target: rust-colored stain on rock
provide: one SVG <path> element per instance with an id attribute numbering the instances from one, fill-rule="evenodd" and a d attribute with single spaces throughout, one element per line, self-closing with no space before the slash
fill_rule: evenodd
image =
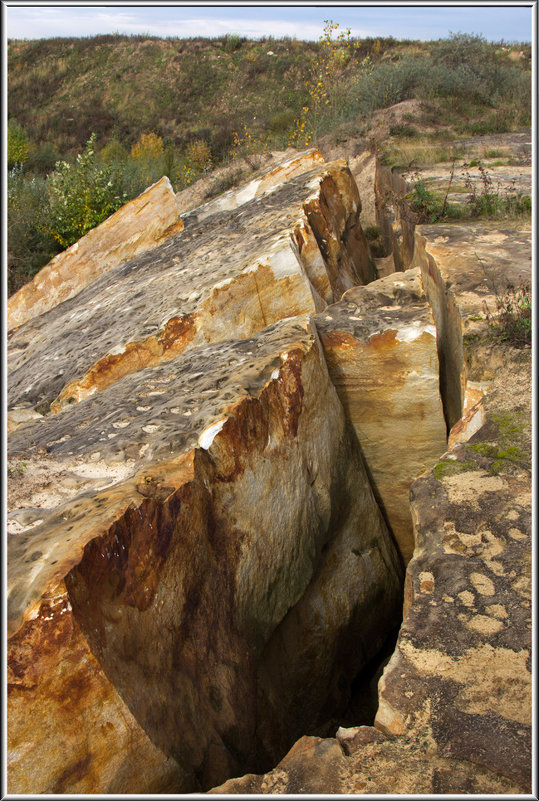
<path id="1" fill-rule="evenodd" d="M 393 329 L 387 329 L 381 333 L 372 335 L 369 339 L 369 346 L 378 352 L 384 351 L 394 347 L 397 345 L 397 331 Z"/>
<path id="2" fill-rule="evenodd" d="M 152 335 L 144 340 L 127 343 L 121 353 L 106 355 L 92 366 L 83 377 L 67 384 L 56 400 L 51 405 L 51 412 L 59 413 L 66 404 L 80 401 L 97 391 L 101 391 L 128 374 L 172 359 L 181 354 L 193 339 L 196 332 L 196 315 L 185 314 L 173 317 L 167 321 L 163 329 L 157 336 Z"/>
<path id="3" fill-rule="evenodd" d="M 345 351 L 354 349 L 359 345 L 358 340 L 353 335 L 341 330 L 336 329 L 321 334 L 321 340 L 325 350 L 338 350 Z"/>

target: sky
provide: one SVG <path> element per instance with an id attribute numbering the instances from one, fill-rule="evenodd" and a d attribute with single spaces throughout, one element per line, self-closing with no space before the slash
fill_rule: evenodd
<path id="1" fill-rule="evenodd" d="M 201 36 L 215 37 L 230 33 L 238 34 L 250 38 L 287 36 L 315 40 L 321 36 L 325 20 L 332 19 L 344 29 L 350 28 L 353 37 L 392 36 L 399 39 L 434 40 L 458 32 L 480 35 L 491 41 L 532 41 L 532 2 L 490 4 L 465 2 L 433 5 L 381 2 L 377 4 L 346 3 L 309 5 L 296 5 L 272 3 L 200 4 L 161 3 L 157 4 L 111 3 L 49 3 L 13 2 L 3 1 L 7 38 L 30 39 L 69 36 L 91 36 L 99 34 L 148 34 L 161 37 L 172 36 L 182 38 Z"/>

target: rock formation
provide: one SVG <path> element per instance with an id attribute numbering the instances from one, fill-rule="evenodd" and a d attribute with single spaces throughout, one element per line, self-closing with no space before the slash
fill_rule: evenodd
<path id="1" fill-rule="evenodd" d="M 439 387 L 439 368 L 436 344 L 436 332 L 429 305 L 421 288 L 418 268 L 396 273 L 367 285 L 348 290 L 341 300 L 314 318 L 324 349 L 331 377 L 348 416 L 354 426 L 365 457 L 380 506 L 384 511 L 405 563 L 409 562 L 414 546 L 409 501 L 409 490 L 413 479 L 435 463 L 446 448 L 446 427 Z M 414 430 L 414 447 L 410 448 L 410 430 Z"/>
<path id="2" fill-rule="evenodd" d="M 338 297 L 372 267 L 358 221 L 360 205 L 356 186 L 344 161 L 316 167 L 263 195 L 226 211 L 186 215 L 182 232 L 146 254 L 112 268 L 69 299 L 11 332 L 10 392 L 13 420 L 9 454 L 12 461 L 9 607 L 10 645 L 10 777 L 21 792 L 139 792 L 141 779 L 132 761 L 148 764 L 142 787 L 208 788 L 248 766 L 271 765 L 305 729 L 317 725 L 325 709 L 346 705 L 352 678 L 376 652 L 400 612 L 403 570 L 368 480 L 356 437 L 330 380 L 318 335 L 305 314 Z M 64 689 L 70 699 L 69 715 L 84 722 L 75 733 L 62 726 Z M 65 673 L 68 664 L 81 690 L 71 694 Z M 29 737 L 28 704 L 33 707 L 33 736 Z M 105 722 L 102 713 L 104 693 L 110 697 Z M 106 759 L 115 739 L 115 762 Z M 293 693 L 293 703 L 284 703 L 284 693 Z"/>
<path id="3" fill-rule="evenodd" d="M 411 509 L 415 548 L 406 573 L 403 621 L 396 647 L 379 683 L 379 704 L 374 725 L 338 729 L 334 738 L 302 737 L 272 771 L 262 775 L 250 774 L 231 780 L 211 791 L 216 793 L 461 794 L 523 794 L 531 791 L 531 447 L 531 353 L 483 340 L 485 323 L 477 312 L 495 308 L 495 289 L 530 276 L 530 231 L 492 230 L 491 226 L 478 224 L 471 226 L 422 226 L 416 229 L 414 257 L 436 320 L 445 406 L 449 415 L 463 414 L 450 429 L 449 448 L 434 467 L 411 484 Z M 337 307 L 343 305 L 347 296 L 373 291 L 388 279 L 349 292 Z"/>
<path id="4" fill-rule="evenodd" d="M 483 301 L 493 303 L 492 285 L 479 259 L 487 260 L 494 279 L 528 274 L 529 241 L 479 227 L 413 227 L 400 200 L 400 181 L 368 157 L 325 164 L 319 152 L 309 150 L 241 188 L 181 215 L 138 255 L 124 250 L 115 264 L 106 257 L 76 284 L 56 260 L 18 297 L 9 338 L 8 626 L 8 788 L 11 793 L 175 793 L 199 791 L 251 793 L 520 793 L 530 791 L 530 577 L 529 401 L 527 384 L 519 392 L 520 411 L 505 393 L 496 346 L 472 346 Z M 403 613 L 404 619 L 395 650 L 383 674 L 375 726 L 341 727 L 334 738 L 302 737 L 346 710 L 354 678 L 377 653 Z M 379 223 L 391 275 L 375 280 L 379 260 L 372 257 L 360 220 L 362 208 L 354 175 L 372 176 L 367 214 Z M 48 303 L 30 310 L 41 284 Z"/>

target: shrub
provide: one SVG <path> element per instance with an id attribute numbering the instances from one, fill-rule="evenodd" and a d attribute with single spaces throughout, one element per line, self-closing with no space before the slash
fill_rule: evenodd
<path id="1" fill-rule="evenodd" d="M 46 181 L 40 176 L 28 178 L 24 175 L 23 167 L 19 166 L 9 171 L 7 186 L 7 202 L 8 286 L 8 295 L 12 294 L 31 279 L 60 249 L 60 244 L 46 231 L 50 213 Z"/>
<path id="2" fill-rule="evenodd" d="M 492 336 L 516 347 L 524 347 L 531 344 L 532 336 L 532 312 L 531 289 L 529 282 L 521 282 L 517 288 L 510 283 L 500 294 L 496 288 L 496 312 L 492 314 L 485 301 L 484 306 L 485 315 Z"/>
<path id="3" fill-rule="evenodd" d="M 197 139 L 187 145 L 186 155 L 188 160 L 190 161 L 197 172 L 202 172 L 211 169 L 212 165 L 212 157 L 211 150 L 207 142 L 201 139 Z"/>
<path id="4" fill-rule="evenodd" d="M 478 189 L 478 181 L 473 179 L 468 169 L 473 163 L 463 165 L 465 184 L 469 194 L 467 204 L 471 217 L 517 216 L 526 215 L 531 212 L 531 198 L 517 191 L 514 178 L 511 185 L 502 192 L 499 184 L 495 189 L 490 175 L 481 162 L 477 160 L 476 164 L 479 172 L 479 181 L 480 189 Z"/>
<path id="5" fill-rule="evenodd" d="M 92 134 L 83 153 L 78 155 L 74 166 L 64 161 L 58 163 L 56 169 L 47 180 L 47 184 L 51 201 L 50 218 L 47 231 L 64 249 L 75 243 L 86 233 L 104 220 L 126 202 L 126 197 L 115 183 L 112 170 L 98 166 L 95 150 L 96 135 Z"/>
<path id="6" fill-rule="evenodd" d="M 227 34 L 224 40 L 224 48 L 227 52 L 232 53 L 240 49 L 242 44 L 246 41 L 246 39 L 236 34 Z"/>
<path id="7" fill-rule="evenodd" d="M 410 207 L 414 213 L 418 216 L 418 223 L 432 223 L 438 221 L 442 216 L 442 203 L 426 186 L 423 180 L 418 176 L 414 182 L 413 188 L 411 193 L 408 197 Z"/>
<path id="8" fill-rule="evenodd" d="M 163 153 L 163 141 L 161 137 L 152 132 L 148 134 L 142 134 L 138 142 L 131 148 L 131 157 L 135 160 L 149 160 L 159 158 Z"/>
<path id="9" fill-rule="evenodd" d="M 123 144 L 115 138 L 111 138 L 101 150 L 99 156 L 101 163 L 105 165 L 125 161 L 128 155 L 127 151 Z"/>
<path id="10" fill-rule="evenodd" d="M 30 144 L 28 157 L 25 163 L 25 170 L 26 174 L 31 173 L 36 173 L 40 175 L 45 175 L 51 172 L 59 159 L 59 157 L 53 146 L 50 142 L 45 142 L 40 145 Z"/>

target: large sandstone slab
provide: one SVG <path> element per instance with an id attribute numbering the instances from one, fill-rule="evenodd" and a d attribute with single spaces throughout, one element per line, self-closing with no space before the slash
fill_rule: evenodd
<path id="1" fill-rule="evenodd" d="M 222 193 L 215 198 L 197 208 L 197 214 L 199 221 L 217 212 L 235 209 L 253 199 L 273 190 L 278 185 L 305 172 L 325 163 L 325 159 L 316 147 L 305 151 L 297 153 L 287 160 L 266 171 L 261 175 L 238 188 L 231 189 Z M 181 192 L 177 197 L 181 198 Z"/>
<path id="2" fill-rule="evenodd" d="M 117 265 L 153 248 L 173 234 L 182 230 L 183 226 L 177 201 L 169 180 L 165 177 L 125 205 L 69 248 L 56 256 L 38 272 L 32 281 L 22 287 L 8 300 L 7 327 L 11 329 L 49 310 L 78 293 L 102 274 Z"/>
<path id="3" fill-rule="evenodd" d="M 310 686 L 317 686 L 321 704 L 346 700 L 342 681 L 349 683 L 398 613 L 401 596 L 401 572 L 398 557 L 373 496 L 358 447 L 329 376 L 316 331 L 302 318 L 274 324 L 255 337 L 194 348 L 175 360 L 133 372 L 97 394 L 54 415 L 23 424 L 10 435 L 10 513 L 8 602 L 10 689 L 8 704 L 11 791 L 105 791 L 112 786 L 135 794 L 145 787 L 208 788 L 245 767 L 265 764 L 274 750 L 282 754 L 291 743 L 298 727 L 315 725 L 319 711 L 309 703 Z M 258 698 L 278 699 L 284 676 L 296 687 L 305 709 L 276 705 L 277 744 L 265 731 Z M 133 737 L 119 737 L 112 762 L 107 732 L 121 731 L 122 705 L 127 705 Z M 114 697 L 107 710 L 113 730 L 101 725 L 103 687 Z M 361 642 L 344 665 L 339 651 L 342 638 Z M 36 732 L 47 733 L 48 751 L 30 734 L 29 708 Z M 85 692 L 70 693 L 66 665 Z M 122 768 L 144 759 L 145 785 L 137 772 Z M 295 648 L 308 662 L 309 683 L 303 685 L 307 662 L 288 658 Z M 79 722 L 76 730 L 62 722 L 65 715 Z M 90 726 L 92 748 L 82 757 Z M 46 657 L 39 655 L 42 641 L 47 640 Z"/>
<path id="4" fill-rule="evenodd" d="M 249 774 L 214 788 L 213 793 L 462 794 L 530 794 L 532 758 L 532 618 L 531 367 L 531 353 L 493 340 L 482 312 L 485 299 L 494 312 L 492 281 L 501 289 L 507 280 L 529 279 L 530 240 L 528 231 L 497 231 L 479 223 L 465 230 L 460 226 L 422 226 L 415 247 L 438 323 L 455 325 L 454 333 L 444 330 L 443 349 L 453 346 L 460 336 L 462 351 L 454 361 L 466 367 L 453 373 L 461 406 L 467 414 L 453 426 L 450 447 L 432 471 L 427 471 L 412 484 L 411 503 L 416 548 L 406 572 L 404 618 L 395 650 L 379 683 L 379 706 L 374 725 L 337 730 L 335 738 L 302 737 L 272 771 L 263 775 Z M 476 250 L 491 268 L 488 279 L 475 257 Z"/>
<path id="5" fill-rule="evenodd" d="M 421 287 L 418 269 L 411 269 L 347 291 L 340 302 L 329 307 L 314 318 L 324 349 L 330 375 L 348 416 L 354 427 L 368 466 L 377 497 L 396 540 L 405 563 L 411 558 L 414 546 L 409 500 L 410 485 L 428 467 L 434 465 L 446 448 L 446 427 L 439 387 L 439 367 L 436 342 L 436 332 L 429 306 Z"/>
<path id="6" fill-rule="evenodd" d="M 9 408 L 32 407 L 39 412 L 58 411 L 103 389 L 128 373 L 171 360 L 191 347 L 235 337 L 247 337 L 281 318 L 315 311 L 336 300 L 348 287 L 369 281 L 373 275 L 367 244 L 359 222 L 360 206 L 358 190 L 344 161 L 316 167 L 231 211 L 217 212 L 199 221 L 197 209 L 184 217 L 185 229 L 156 248 L 107 271 L 72 298 L 9 333 Z"/>

